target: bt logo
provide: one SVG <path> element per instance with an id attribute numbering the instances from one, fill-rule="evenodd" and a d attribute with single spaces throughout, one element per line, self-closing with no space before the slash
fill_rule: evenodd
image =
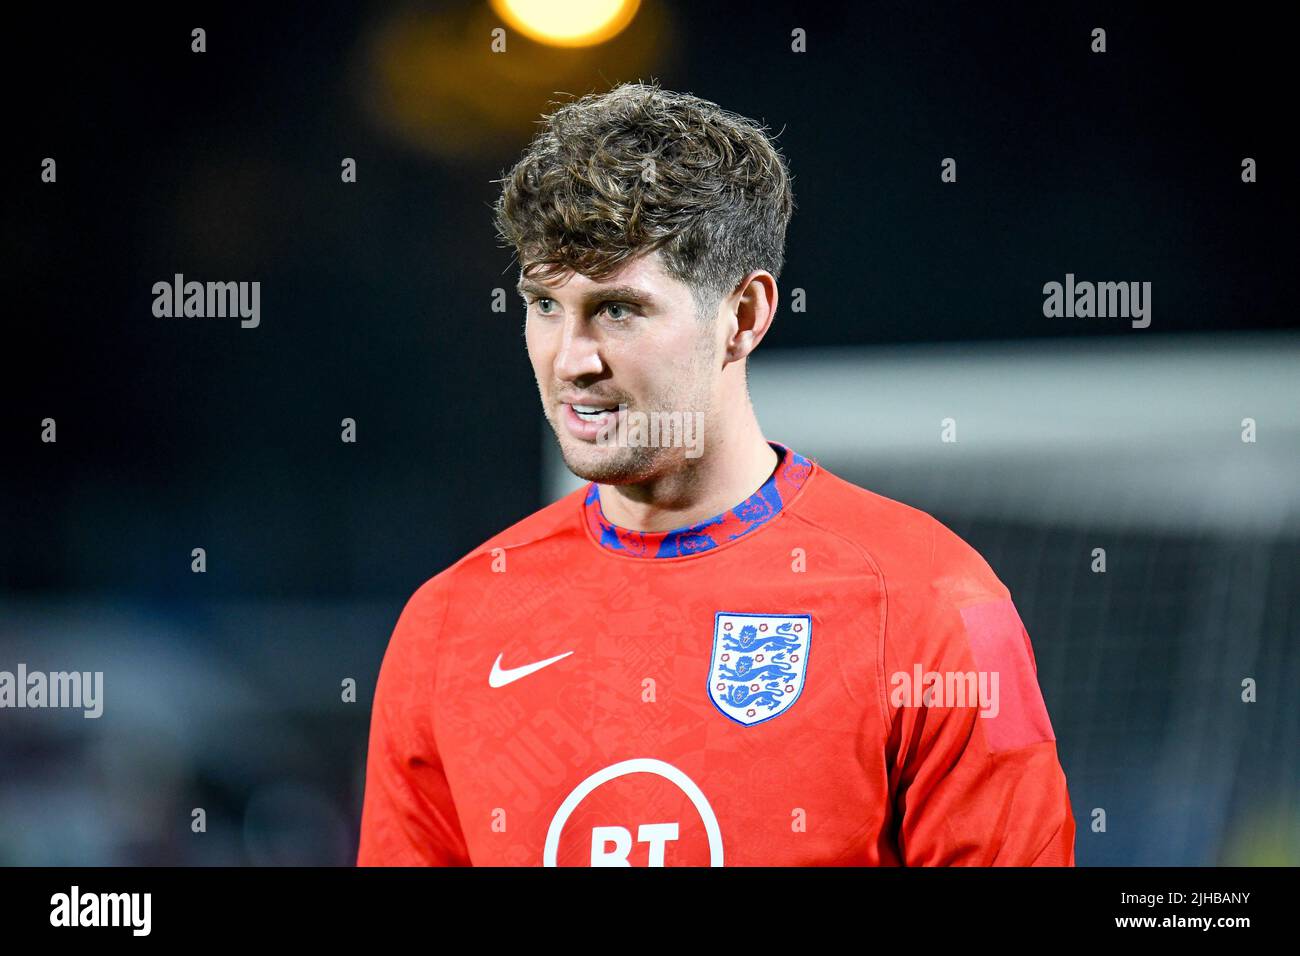
<path id="1" fill-rule="evenodd" d="M 723 867 L 723 847 L 720 829 L 716 816 L 700 788 L 682 771 L 666 762 L 651 758 L 635 758 L 612 765 L 594 773 L 579 784 L 566 798 L 556 812 L 548 829 L 543 854 L 543 866 L 555 867 L 561 835 L 568 819 L 581 802 L 601 785 L 629 774 L 646 773 L 656 775 L 674 784 L 691 800 L 699 814 L 707 835 L 711 867 Z M 621 826 L 592 827 L 590 865 L 604 867 L 631 866 L 628 857 L 634 843 L 631 831 Z M 679 839 L 679 825 L 675 822 L 642 824 L 637 827 L 636 842 L 649 845 L 649 865 L 663 867 L 667 843 Z"/>
<path id="2" fill-rule="evenodd" d="M 632 835 L 626 828 L 618 826 L 605 826 L 592 828 L 591 867 L 628 867 L 632 865 L 627 859 L 632 846 Z M 665 846 L 668 841 L 676 841 L 678 837 L 678 823 L 643 824 L 638 827 L 637 842 L 649 844 L 649 867 L 664 867 Z M 613 850 L 605 849 L 609 843 L 613 844 Z"/>

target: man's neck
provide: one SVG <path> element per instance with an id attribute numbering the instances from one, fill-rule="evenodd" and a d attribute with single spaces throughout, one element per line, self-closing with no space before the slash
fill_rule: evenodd
<path id="1" fill-rule="evenodd" d="M 746 427 L 740 435 L 728 440 L 710 442 L 707 452 L 697 459 L 685 459 L 686 468 L 647 482 L 625 485 L 599 485 L 601 509 L 606 519 L 619 527 L 646 532 L 663 532 L 698 523 L 727 511 L 746 499 L 762 486 L 772 474 L 779 461 L 779 456 L 763 437 L 756 420 L 751 419 L 752 427 Z"/>

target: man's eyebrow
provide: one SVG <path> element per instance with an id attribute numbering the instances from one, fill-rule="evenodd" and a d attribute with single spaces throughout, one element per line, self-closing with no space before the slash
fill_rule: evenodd
<path id="1" fill-rule="evenodd" d="M 618 286 L 600 287 L 592 289 L 583 295 L 583 302 L 589 305 L 609 301 L 621 301 L 648 307 L 656 305 L 658 300 L 650 293 L 634 286 Z M 529 293 L 542 297 L 552 297 L 555 290 L 523 278 L 516 287 L 521 294 Z"/>

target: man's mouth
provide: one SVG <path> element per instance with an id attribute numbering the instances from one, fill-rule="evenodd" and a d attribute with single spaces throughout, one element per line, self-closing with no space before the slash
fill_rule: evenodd
<path id="1" fill-rule="evenodd" d="M 623 404 L 595 403 L 586 403 L 566 400 L 561 403 L 560 420 L 570 435 L 584 442 L 604 443 L 602 439 L 617 422 Z"/>
<path id="2" fill-rule="evenodd" d="M 588 422 L 596 422 L 601 421 L 604 415 L 618 410 L 618 405 L 608 406 L 599 406 L 576 404 L 569 405 L 580 420 Z"/>

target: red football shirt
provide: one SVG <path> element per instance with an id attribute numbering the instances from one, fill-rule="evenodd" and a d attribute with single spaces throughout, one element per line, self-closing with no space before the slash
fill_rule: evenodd
<path id="1" fill-rule="evenodd" d="M 930 515 L 846 482 L 785 446 L 772 443 L 782 460 L 762 489 L 724 515 L 678 531 L 640 534 L 606 522 L 595 483 L 579 489 L 492 538 L 419 588 L 400 615 L 379 674 L 373 710 L 358 861 L 360 865 L 590 866 L 1074 865 L 1074 821 L 1029 639 L 1005 587 L 973 549 Z"/>

